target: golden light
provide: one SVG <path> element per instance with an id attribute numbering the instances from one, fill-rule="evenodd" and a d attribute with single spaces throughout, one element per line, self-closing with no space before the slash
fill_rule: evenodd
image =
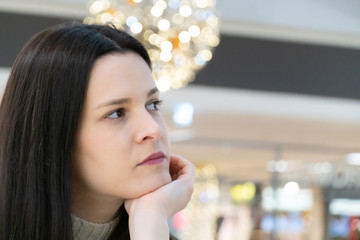
<path id="1" fill-rule="evenodd" d="M 186 86 L 191 81 L 193 81 L 196 72 L 207 64 L 213 57 L 213 49 L 220 43 L 219 30 L 219 19 L 214 13 L 216 0 L 154 0 L 150 1 L 138 0 L 91 0 L 89 3 L 89 16 L 84 19 L 84 23 L 91 24 L 111 24 L 132 34 L 144 44 L 148 51 L 153 64 L 153 75 L 160 90 L 165 91 L 171 88 L 178 88 Z"/>

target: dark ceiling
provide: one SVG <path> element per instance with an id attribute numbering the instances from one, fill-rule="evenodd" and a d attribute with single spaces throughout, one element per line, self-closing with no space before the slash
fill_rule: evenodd
<path id="1" fill-rule="evenodd" d="M 235 36 L 222 35 L 220 45 L 216 48 L 213 58 L 207 66 L 198 73 L 195 80 L 192 84 L 235 88 L 316 95 L 355 99 L 360 99 L 360 50 L 356 49 L 325 46 L 259 39 Z M 16 56 L 26 41 L 34 34 L 44 28 L 63 22 L 69 22 L 74 20 L 0 12 L 0 66 L 11 66 Z"/>

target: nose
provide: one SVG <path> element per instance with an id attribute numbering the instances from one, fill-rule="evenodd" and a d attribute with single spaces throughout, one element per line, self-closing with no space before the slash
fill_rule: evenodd
<path id="1" fill-rule="evenodd" d="M 136 123 L 134 126 L 135 130 L 135 139 L 137 143 L 141 143 L 147 141 L 156 141 L 160 139 L 163 133 L 163 129 L 159 121 L 160 121 L 159 116 L 155 116 L 151 115 L 148 111 L 144 111 L 144 112 L 138 115 Z"/>

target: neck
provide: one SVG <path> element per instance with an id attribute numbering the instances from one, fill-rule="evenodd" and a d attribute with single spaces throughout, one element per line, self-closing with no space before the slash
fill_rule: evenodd
<path id="1" fill-rule="evenodd" d="M 124 202 L 124 200 L 117 198 L 113 198 L 106 196 L 102 196 L 96 195 L 96 196 L 80 191 L 76 190 L 72 190 L 71 199 L 71 212 L 76 216 L 87 221 L 94 223 L 106 223 L 111 221 L 115 219 L 118 215 L 118 211 L 121 206 Z"/>

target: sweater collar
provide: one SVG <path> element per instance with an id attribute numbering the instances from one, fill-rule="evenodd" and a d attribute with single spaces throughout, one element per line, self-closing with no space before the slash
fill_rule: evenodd
<path id="1" fill-rule="evenodd" d="M 109 237 L 116 226 L 119 220 L 119 217 L 107 223 L 103 223 L 101 224 L 89 222 L 74 215 L 72 215 L 73 229 L 73 239 L 76 240 L 105 240 Z"/>

